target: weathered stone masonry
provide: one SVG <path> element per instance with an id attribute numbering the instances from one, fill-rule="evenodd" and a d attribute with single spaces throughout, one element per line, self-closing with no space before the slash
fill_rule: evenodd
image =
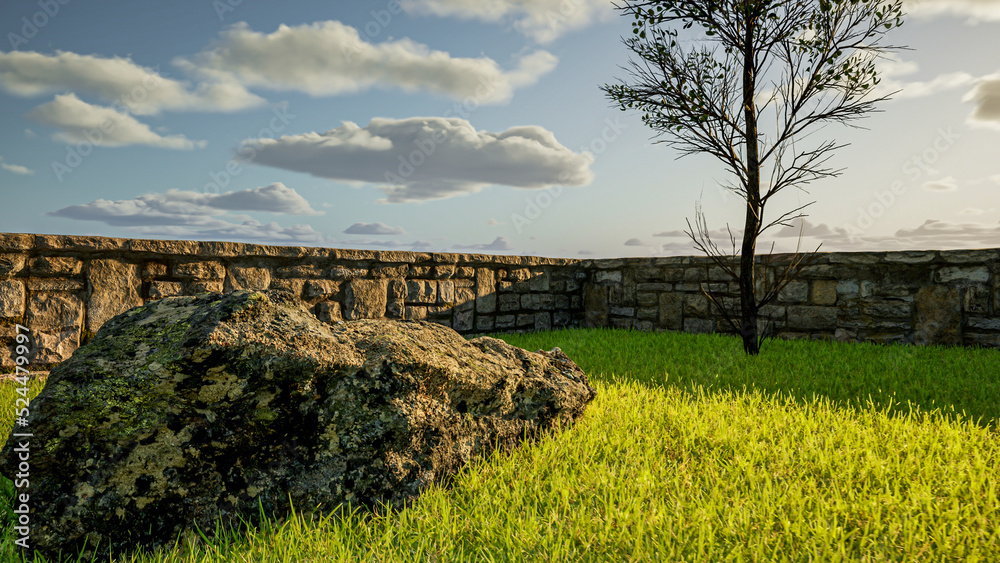
<path id="1" fill-rule="evenodd" d="M 83 236 L 0 234 L 0 368 L 13 372 L 16 323 L 30 328 L 32 339 L 30 370 L 44 369 L 67 358 L 107 320 L 125 310 L 165 296 L 281 287 L 291 290 L 325 323 L 362 318 L 416 319 L 442 323 L 464 334 L 545 330 L 566 327 L 617 327 L 647 331 L 732 332 L 701 291 L 702 281 L 712 290 L 728 291 L 727 305 L 736 310 L 737 286 L 704 256 L 583 260 L 532 257 L 288 247 L 221 242 L 138 240 Z M 764 310 L 782 337 L 860 341 L 1000 347 L 1000 249 L 960 251 L 825 253 L 779 295 L 778 301 Z M 764 276 L 769 280 L 792 256 L 778 254 Z"/>

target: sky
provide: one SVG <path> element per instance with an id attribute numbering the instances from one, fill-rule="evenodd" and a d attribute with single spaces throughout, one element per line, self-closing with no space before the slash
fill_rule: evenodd
<path id="1" fill-rule="evenodd" d="M 358 2 L 231 0 L 13 0 L 0 6 L 0 232 L 242 242 L 296 246 L 581 258 L 692 256 L 701 253 L 684 232 L 700 204 L 715 244 L 732 254 L 727 223 L 740 246 L 746 203 L 724 187 L 733 180 L 722 163 L 707 155 L 682 155 L 642 121 L 639 109 L 623 110 L 600 87 L 636 81 L 628 61 L 639 59 L 621 40 L 632 35 L 631 19 L 607 0 L 383 0 Z M 1000 0 L 906 0 L 904 25 L 887 33 L 882 43 L 908 47 L 877 62 L 883 80 L 876 94 L 898 92 L 854 128 L 835 123 L 810 130 L 816 139 L 846 144 L 827 163 L 842 175 L 779 191 L 765 209 L 764 223 L 805 204 L 806 218 L 762 232 L 756 251 L 864 251 L 1000 248 Z"/>

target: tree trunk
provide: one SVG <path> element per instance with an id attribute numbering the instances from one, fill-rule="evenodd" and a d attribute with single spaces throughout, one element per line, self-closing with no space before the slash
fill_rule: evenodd
<path id="1" fill-rule="evenodd" d="M 743 99 L 745 118 L 745 134 L 747 165 L 747 206 L 741 258 L 740 287 L 742 334 L 744 350 L 749 356 L 759 354 L 757 325 L 758 311 L 755 294 L 754 263 L 756 241 L 761 223 L 760 190 L 760 164 L 759 159 L 757 118 L 754 97 L 755 90 L 754 35 L 756 17 L 754 2 L 744 2 L 745 16 L 745 38 L 743 48 L 744 59 L 743 68 Z"/>

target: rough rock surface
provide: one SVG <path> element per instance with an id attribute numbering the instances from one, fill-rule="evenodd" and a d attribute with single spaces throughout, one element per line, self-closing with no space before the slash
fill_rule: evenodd
<path id="1" fill-rule="evenodd" d="M 30 405 L 31 547 L 44 555 L 77 553 L 87 540 L 86 556 L 106 557 L 138 547 L 172 546 L 174 539 L 190 537 L 194 523 L 210 537 L 217 525 L 240 526 L 240 518 L 257 523 L 259 511 L 276 520 L 289 514 L 289 501 L 306 512 L 321 504 L 327 511 L 343 504 L 381 512 L 389 502 L 397 509 L 408 505 L 432 483 L 444 484 L 475 457 L 516 447 L 524 440 L 555 434 L 579 418 L 596 394 L 581 369 L 557 349 L 535 354 L 486 336 L 467 341 L 451 328 L 429 322 L 365 319 L 332 326 L 319 321 L 286 294 L 272 290 L 166 298 L 110 318 L 93 340 L 52 371 L 44 389 Z M 12 436 L 0 453 L 0 469 L 11 479 L 17 443 Z"/>

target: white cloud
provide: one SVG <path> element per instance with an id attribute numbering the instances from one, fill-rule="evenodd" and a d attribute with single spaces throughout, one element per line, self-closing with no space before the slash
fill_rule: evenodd
<path id="1" fill-rule="evenodd" d="M 589 153 L 577 154 L 558 143 L 553 133 L 539 126 L 517 126 L 500 133 L 476 131 L 468 121 L 457 118 L 416 117 L 400 120 L 373 118 L 365 129 L 352 122 L 343 122 L 342 126 L 324 133 L 308 133 L 274 139 L 246 140 L 239 152 L 242 158 L 256 163 L 310 174 L 339 181 L 380 184 L 379 189 L 388 194 L 378 203 L 401 203 L 441 199 L 478 192 L 485 187 L 494 184 L 533 189 L 556 185 L 587 185 L 594 177 L 589 167 L 594 157 Z M 251 149 L 253 158 L 243 157 Z"/>
<path id="2" fill-rule="evenodd" d="M 34 175 L 35 171 L 31 170 L 24 166 L 15 164 L 0 163 L 0 168 L 1 168 L 15 174 L 24 175 Z M 0 161 L 4 161 L 3 157 L 0 157 Z"/>
<path id="3" fill-rule="evenodd" d="M 925 81 L 906 81 L 899 78 L 919 73 L 920 69 L 918 63 L 911 61 L 905 61 L 898 55 L 894 53 L 889 53 L 878 59 L 875 64 L 881 80 L 872 93 L 876 97 L 893 94 L 893 99 L 908 99 L 925 97 L 974 83 L 976 79 L 971 74 L 964 72 L 955 72 L 942 74 Z"/>
<path id="4" fill-rule="evenodd" d="M 547 51 L 536 51 L 520 58 L 515 69 L 505 72 L 490 58 L 456 58 L 406 38 L 374 44 L 363 41 L 355 29 L 336 21 L 325 21 L 291 27 L 283 24 L 270 35 L 254 31 L 243 21 L 222 32 L 220 41 L 190 59 L 176 58 L 174 64 L 191 73 L 209 80 L 226 81 L 275 90 L 304 92 L 316 96 L 356 93 L 375 87 L 397 87 L 409 92 L 423 90 L 458 98 L 474 97 L 480 104 L 505 103 L 512 97 L 515 88 L 532 84 L 555 67 L 558 59 Z"/>
<path id="5" fill-rule="evenodd" d="M 169 190 L 164 193 L 145 194 L 130 200 L 111 201 L 99 199 L 90 203 L 70 206 L 48 213 L 50 215 L 80 220 L 99 221 L 112 226 L 148 226 L 203 227 L 214 228 L 231 224 L 214 218 L 235 210 L 252 211 L 267 211 L 277 213 L 315 215 L 320 213 L 312 210 L 308 203 L 296 192 L 280 183 L 275 183 L 268 186 L 221 194 L 210 194 L 191 191 Z M 253 223 L 248 216 L 231 214 L 228 218 Z"/>
<path id="6" fill-rule="evenodd" d="M 263 224 L 257 221 L 247 220 L 239 224 L 218 220 L 194 227 L 166 226 L 145 227 L 133 229 L 137 235 L 148 236 L 161 236 L 173 239 L 192 240 L 207 240 L 246 241 L 267 244 L 285 243 L 296 244 L 312 244 L 329 246 L 336 241 L 326 237 L 309 225 L 297 224 L 291 227 L 284 227 L 274 222 Z"/>
<path id="7" fill-rule="evenodd" d="M 347 229 L 343 231 L 346 234 L 390 235 L 394 235 L 405 234 L 405 231 L 400 227 L 392 228 L 380 222 L 375 223 L 354 223 Z"/>
<path id="8" fill-rule="evenodd" d="M 974 25 L 979 23 L 1000 21 L 1000 0 L 905 0 L 904 11 L 918 17 L 930 18 L 942 15 L 967 16 L 966 23 Z"/>
<path id="9" fill-rule="evenodd" d="M 95 96 L 106 102 L 111 102 L 116 109 L 142 115 L 155 115 L 163 110 L 182 111 L 233 111 L 262 105 L 265 100 L 249 92 L 230 78 L 223 76 L 199 84 L 192 90 L 188 83 L 164 77 L 155 69 L 143 67 L 126 58 L 115 57 L 109 58 L 58 51 L 55 56 L 28 51 L 0 52 L 0 89 L 17 96 L 31 97 L 59 92 L 72 91 Z"/>
<path id="10" fill-rule="evenodd" d="M 32 130 L 28 128 L 27 127 L 24 131 L 25 135 L 26 138 L 31 139 L 37 138 L 38 135 Z"/>
<path id="11" fill-rule="evenodd" d="M 958 189 L 957 182 L 953 177 L 950 176 L 942 179 L 930 181 L 923 184 L 923 188 L 930 191 L 945 192 L 955 191 Z"/>
<path id="12" fill-rule="evenodd" d="M 966 102 L 972 101 L 976 103 L 976 107 L 969 118 L 971 124 L 978 126 L 1000 129 L 1000 73 L 996 73 L 981 78 L 973 89 L 962 100 Z"/>
<path id="13" fill-rule="evenodd" d="M 452 245 L 452 248 L 457 249 L 489 250 L 512 250 L 513 248 L 505 238 L 499 235 L 492 243 L 486 244 L 474 244 L 466 245 L 458 244 Z"/>
<path id="14" fill-rule="evenodd" d="M 53 135 L 54 140 L 72 144 L 83 141 L 87 141 L 99 146 L 109 147 L 135 145 L 145 145 L 170 149 L 187 150 L 204 147 L 207 141 L 192 141 L 181 135 L 161 136 L 152 131 L 148 125 L 140 122 L 126 113 L 119 112 L 111 108 L 87 104 L 72 94 L 56 95 L 53 101 L 37 107 L 27 114 L 30 119 L 63 130 Z"/>
<path id="15" fill-rule="evenodd" d="M 568 31 L 586 28 L 595 20 L 605 22 L 614 20 L 616 15 L 613 4 L 608 0 L 400 0 L 400 6 L 409 13 L 442 16 L 454 16 L 464 19 L 475 19 L 488 22 L 498 22 L 513 19 L 513 28 L 540 43 L 549 43 Z"/>

